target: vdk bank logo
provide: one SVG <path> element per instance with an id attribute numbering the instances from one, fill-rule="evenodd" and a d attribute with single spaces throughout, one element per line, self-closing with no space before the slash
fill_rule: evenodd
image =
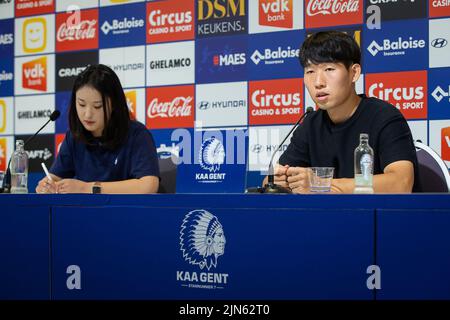
<path id="1" fill-rule="evenodd" d="M 216 216 L 205 210 L 200 209 L 191 211 L 187 214 L 183 220 L 180 231 L 180 249 L 184 258 L 189 264 L 196 265 L 202 270 L 205 269 L 209 270 L 216 267 L 218 263 L 218 257 L 224 254 L 226 241 L 223 227 Z M 225 273 L 200 272 L 202 273 L 183 271 L 177 271 L 177 281 L 181 282 L 183 286 L 194 288 L 217 289 L 222 289 L 224 284 L 227 284 L 229 275 Z"/>
<path id="2" fill-rule="evenodd" d="M 7 119 L 6 118 L 6 107 L 7 109 L 6 103 L 4 100 L 0 99 L 0 133 L 4 133 L 4 132 L 6 128 Z"/>
<path id="3" fill-rule="evenodd" d="M 447 160 L 445 161 L 450 161 L 450 127 L 445 127 L 441 129 L 441 155 L 442 159 Z"/>
<path id="4" fill-rule="evenodd" d="M 47 29 L 46 18 L 41 17 L 26 19 L 23 25 L 22 36 L 23 48 L 26 53 L 35 53 L 42 52 L 45 48 L 47 41 Z"/>
<path id="5" fill-rule="evenodd" d="M 22 69 L 22 87 L 28 89 L 46 92 L 47 88 L 47 57 L 44 57 L 29 61 L 23 64 Z"/>
<path id="6" fill-rule="evenodd" d="M 382 45 L 374 40 L 371 42 L 367 49 L 372 56 L 376 56 L 380 52 L 382 52 L 384 56 L 390 56 L 405 55 L 407 50 L 416 49 L 424 49 L 426 44 L 424 39 L 415 39 L 411 36 L 407 39 L 409 40 L 405 40 L 401 37 L 396 38 L 398 39 L 392 40 L 388 39 L 384 39 Z"/>
<path id="7" fill-rule="evenodd" d="M 125 93 L 126 100 L 130 115 L 130 117 L 132 120 L 136 120 L 136 109 L 137 101 L 136 94 L 136 90 L 132 90 Z"/>
<path id="8" fill-rule="evenodd" d="M 5 171 L 6 169 L 6 153 L 7 155 L 6 148 L 6 138 L 0 138 L 0 169 L 1 171 Z"/>
<path id="9" fill-rule="evenodd" d="M 441 86 L 437 86 L 433 91 L 431 94 L 434 99 L 439 103 L 440 102 L 445 98 L 449 98 L 448 99 L 450 103 L 450 85 L 449 85 L 446 92 Z"/>
<path id="10" fill-rule="evenodd" d="M 293 0 L 259 0 L 259 24 L 263 26 L 267 26 L 283 28 L 293 28 Z"/>

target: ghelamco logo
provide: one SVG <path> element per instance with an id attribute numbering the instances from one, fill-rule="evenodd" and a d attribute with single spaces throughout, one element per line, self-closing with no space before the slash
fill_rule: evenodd
<path id="1" fill-rule="evenodd" d="M 102 31 L 106 36 L 111 30 L 113 35 L 124 34 L 129 33 L 131 28 L 137 28 L 144 27 L 145 22 L 144 19 L 135 19 L 137 18 L 133 17 L 130 19 L 125 18 L 121 20 L 115 19 L 113 19 L 110 24 L 110 22 L 106 21 L 102 24 L 101 29 Z"/>
<path id="2" fill-rule="evenodd" d="M 450 86 L 449 84 L 448 91 L 446 91 L 439 86 L 436 87 L 431 94 L 434 99 L 439 103 L 443 99 L 448 97 L 449 103 L 450 101 Z"/>
<path id="3" fill-rule="evenodd" d="M 275 50 L 268 48 L 264 49 L 263 54 L 259 50 L 255 50 L 251 56 L 251 60 L 257 65 L 262 61 L 267 65 L 274 64 L 280 64 L 284 63 L 284 59 L 291 58 L 298 58 L 300 49 L 294 49 L 289 46 L 287 48 L 283 48 L 280 46 Z"/>
<path id="4" fill-rule="evenodd" d="M 396 40 L 384 39 L 382 45 L 375 41 L 375 40 L 371 42 L 367 49 L 372 56 L 376 56 L 380 52 L 382 52 L 384 56 L 388 56 L 405 55 L 407 50 L 414 49 L 420 49 L 425 48 L 425 40 L 421 39 L 414 39 L 413 37 L 409 37 L 408 40 L 404 40 L 402 37 L 398 37 Z"/>
<path id="5" fill-rule="evenodd" d="M 221 141 L 215 137 L 211 137 L 203 142 L 198 155 L 198 159 L 200 166 L 203 170 L 208 171 L 207 173 L 196 173 L 195 179 L 201 183 L 220 183 L 225 179 L 226 173 L 220 173 L 220 167 L 225 161 L 225 150 L 223 145 Z"/>
<path id="6" fill-rule="evenodd" d="M 196 265 L 202 270 L 206 269 L 208 271 L 212 268 L 216 268 L 218 263 L 218 258 L 224 254 L 226 241 L 223 227 L 216 216 L 203 209 L 197 209 L 186 214 L 183 220 L 180 231 L 180 250 L 185 261 L 192 265 Z M 223 285 L 227 285 L 229 274 L 225 273 L 177 271 L 176 279 L 181 283 L 181 286 L 193 288 L 216 289 L 224 289 Z"/>

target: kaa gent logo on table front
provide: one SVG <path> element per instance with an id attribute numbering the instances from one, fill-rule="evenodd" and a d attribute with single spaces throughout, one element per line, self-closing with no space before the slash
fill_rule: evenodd
<path id="1" fill-rule="evenodd" d="M 209 271 L 212 268 L 216 268 L 218 263 L 218 257 L 224 254 L 226 241 L 223 227 L 216 216 L 205 210 L 200 209 L 191 211 L 187 214 L 183 220 L 180 231 L 180 247 L 184 260 L 193 265 L 197 265 L 200 269 Z M 177 281 L 181 282 L 182 286 L 193 288 L 216 289 L 223 289 L 223 285 L 227 284 L 229 274 L 224 273 L 177 271 Z"/>

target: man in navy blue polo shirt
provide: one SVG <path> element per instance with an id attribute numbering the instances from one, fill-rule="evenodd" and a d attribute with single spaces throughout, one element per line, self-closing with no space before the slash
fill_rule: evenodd
<path id="1" fill-rule="evenodd" d="M 360 133 L 369 133 L 369 145 L 374 149 L 374 177 L 373 181 L 374 193 L 407 193 L 420 190 L 416 153 L 409 127 L 401 113 L 391 104 L 375 98 L 368 98 L 364 95 L 356 95 L 355 84 L 361 73 L 361 55 L 360 48 L 351 36 L 341 32 L 317 32 L 305 40 L 300 51 L 300 61 L 304 69 L 304 81 L 309 93 L 319 109 L 306 117 L 294 133 L 289 146 L 280 158 L 275 170 L 275 183 L 290 189 L 295 193 L 305 193 L 309 191 L 308 167 L 334 167 L 334 177 L 332 181 L 332 192 L 343 193 L 352 193 L 354 188 L 354 150 L 358 146 Z"/>

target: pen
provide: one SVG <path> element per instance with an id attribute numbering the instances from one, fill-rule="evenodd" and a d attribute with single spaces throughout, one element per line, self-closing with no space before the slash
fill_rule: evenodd
<path id="1" fill-rule="evenodd" d="M 50 181 L 53 181 L 53 179 L 52 179 L 46 166 L 45 163 L 41 162 L 41 165 L 47 177 Z"/>

